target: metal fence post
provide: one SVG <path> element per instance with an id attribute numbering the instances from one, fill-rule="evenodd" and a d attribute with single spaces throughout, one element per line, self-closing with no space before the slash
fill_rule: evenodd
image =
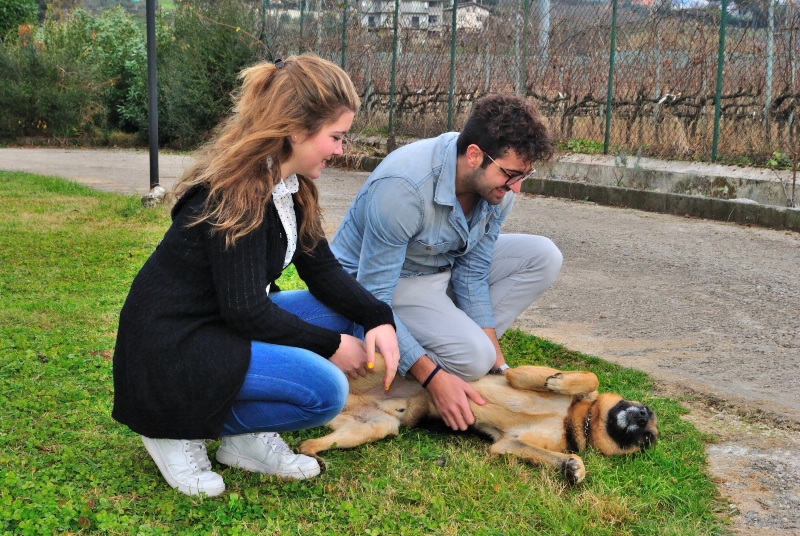
<path id="1" fill-rule="evenodd" d="M 606 108 L 604 146 L 603 153 L 607 155 L 609 151 L 610 139 L 611 116 L 612 106 L 613 86 L 615 58 L 617 19 L 617 12 L 618 0 L 612 0 L 611 44 L 610 49 L 609 64 L 608 87 L 607 91 Z"/>
<path id="2" fill-rule="evenodd" d="M 150 178 L 150 187 L 151 191 L 159 185 L 158 152 L 158 108 L 157 85 L 156 40 L 155 16 L 156 6 L 156 0 L 146 0 L 146 35 L 147 69 L 148 107 L 148 126 L 149 148 Z"/>
<path id="3" fill-rule="evenodd" d="M 387 153 L 392 152 L 396 146 L 395 142 L 394 127 L 393 121 L 394 117 L 395 86 L 396 82 L 396 69 L 398 41 L 399 12 L 400 0 L 395 0 L 394 4 L 393 37 L 391 75 L 390 84 L 389 113 L 388 125 L 387 148 Z"/>
<path id="4" fill-rule="evenodd" d="M 543 68 L 546 69 L 549 56 L 549 44 L 550 22 L 550 0 L 539 0 L 540 23 L 539 27 L 538 44 L 538 58 Z"/>
<path id="5" fill-rule="evenodd" d="M 304 48 L 303 42 L 305 10 L 306 6 L 306 0 L 301 0 L 300 6 L 299 35 L 300 39 L 300 43 L 299 52 L 302 52 Z"/>
<path id="6" fill-rule="evenodd" d="M 764 116 L 763 115 L 764 135 L 765 143 L 769 143 L 771 138 L 770 131 L 770 121 L 769 112 L 772 102 L 772 93 L 773 73 L 775 45 L 774 41 L 775 25 L 775 4 L 774 0 L 768 0 L 768 22 L 767 33 L 766 56 L 765 89 Z"/>
<path id="7" fill-rule="evenodd" d="M 341 45 L 341 60 L 340 65 L 342 69 L 345 69 L 346 45 L 346 33 L 347 15 L 347 11 L 348 5 L 347 0 L 344 0 L 343 4 L 342 17 Z"/>
<path id="8" fill-rule="evenodd" d="M 721 111 L 722 82 L 724 62 L 725 38 L 726 31 L 727 11 L 728 0 L 722 0 L 721 9 L 720 32 L 717 71 L 714 120 L 711 161 L 716 163 L 719 137 L 719 127 Z"/>
<path id="9" fill-rule="evenodd" d="M 266 43 L 267 29 L 266 31 L 267 11 L 267 4 L 268 0 L 262 0 L 261 5 L 261 38 L 262 42 Z"/>
<path id="10" fill-rule="evenodd" d="M 788 63 L 790 66 L 790 87 L 791 91 L 795 91 L 796 86 L 797 68 L 797 58 L 791 53 L 796 49 L 800 49 L 800 47 L 794 46 L 797 41 L 796 37 L 797 27 L 793 26 L 789 28 L 788 41 Z M 793 111 L 789 113 L 787 124 L 787 138 L 791 144 L 794 139 L 793 133 L 794 115 Z M 791 20 L 795 17 L 795 11 L 794 2 L 789 0 L 787 8 L 787 17 Z M 792 104 L 794 105 L 795 100 L 793 97 Z M 794 109 L 793 105 L 792 110 Z"/>
<path id="11" fill-rule="evenodd" d="M 515 14 L 515 29 L 516 27 L 514 47 L 515 45 L 515 94 L 520 96 L 521 90 L 521 31 L 522 33 L 521 24 L 521 17 L 518 11 Z M 524 0 L 520 0 L 521 3 Z"/>
<path id="12" fill-rule="evenodd" d="M 448 103 L 447 130 L 452 131 L 454 108 L 455 62 L 457 23 L 457 0 L 453 0 L 451 23 L 451 39 L 450 62 L 449 80 Z"/>
<path id="13" fill-rule="evenodd" d="M 269 4 L 269 0 L 262 0 L 262 15 L 261 38 L 263 44 L 264 44 L 266 52 L 266 58 L 270 61 L 274 61 L 275 59 L 270 46 L 268 34 L 267 29 L 267 11 Z"/>
<path id="14" fill-rule="evenodd" d="M 527 92 L 526 86 L 527 80 L 527 40 L 530 0 L 524 0 L 523 4 L 524 8 L 522 30 L 521 59 L 520 65 L 521 69 L 520 78 L 520 86 L 518 94 L 525 96 Z"/>

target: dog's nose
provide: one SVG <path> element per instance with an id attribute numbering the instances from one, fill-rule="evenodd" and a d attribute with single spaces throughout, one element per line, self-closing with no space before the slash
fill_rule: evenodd
<path id="1" fill-rule="evenodd" d="M 638 412 L 638 414 L 640 418 L 638 421 L 639 426 L 646 426 L 649 418 L 649 412 L 647 408 L 640 408 Z"/>

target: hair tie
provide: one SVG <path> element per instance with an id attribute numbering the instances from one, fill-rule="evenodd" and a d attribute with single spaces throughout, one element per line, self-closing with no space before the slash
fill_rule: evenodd
<path id="1" fill-rule="evenodd" d="M 280 58 L 274 62 L 276 69 L 281 69 L 283 66 L 284 68 L 284 60 Z"/>

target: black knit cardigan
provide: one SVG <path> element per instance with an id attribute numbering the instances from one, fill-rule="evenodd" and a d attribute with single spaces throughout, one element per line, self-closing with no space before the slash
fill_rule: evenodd
<path id="1" fill-rule="evenodd" d="M 275 305 L 265 291 L 269 284 L 271 293 L 278 289 L 274 282 L 282 272 L 287 242 L 282 224 L 272 201 L 267 205 L 263 224 L 226 249 L 223 233 L 212 233 L 209 223 L 187 226 L 202 210 L 208 196 L 207 188 L 195 187 L 186 192 L 172 210 L 173 222 L 162 241 L 137 275 L 121 311 L 113 364 L 114 390 L 113 418 L 140 434 L 153 438 L 194 439 L 218 437 L 249 367 L 252 340 L 308 349 L 328 359 L 339 348 L 340 334 L 306 322 Z M 317 299 L 352 321 L 362 325 L 366 331 L 383 324 L 394 324 L 391 308 L 374 297 L 340 266 L 323 238 L 309 254 L 298 249 L 292 260 L 301 279 Z M 303 216 L 297 206 L 298 222 Z"/>

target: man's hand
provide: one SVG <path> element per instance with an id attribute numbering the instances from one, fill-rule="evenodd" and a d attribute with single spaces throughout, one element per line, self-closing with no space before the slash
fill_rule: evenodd
<path id="1" fill-rule="evenodd" d="M 427 387 L 439 413 L 445 424 L 455 430 L 465 430 L 476 421 L 469 405 L 469 399 L 479 405 L 484 405 L 485 401 L 471 385 L 458 377 L 441 370 L 436 374 Z"/>
<path id="2" fill-rule="evenodd" d="M 476 421 L 469 405 L 469 399 L 479 405 L 484 405 L 485 401 L 477 391 L 468 383 L 458 377 L 440 369 L 428 383 L 427 388 L 438 411 L 445 424 L 455 430 L 465 430 Z M 408 370 L 421 384 L 425 381 L 437 366 L 431 359 L 424 355 Z"/>

